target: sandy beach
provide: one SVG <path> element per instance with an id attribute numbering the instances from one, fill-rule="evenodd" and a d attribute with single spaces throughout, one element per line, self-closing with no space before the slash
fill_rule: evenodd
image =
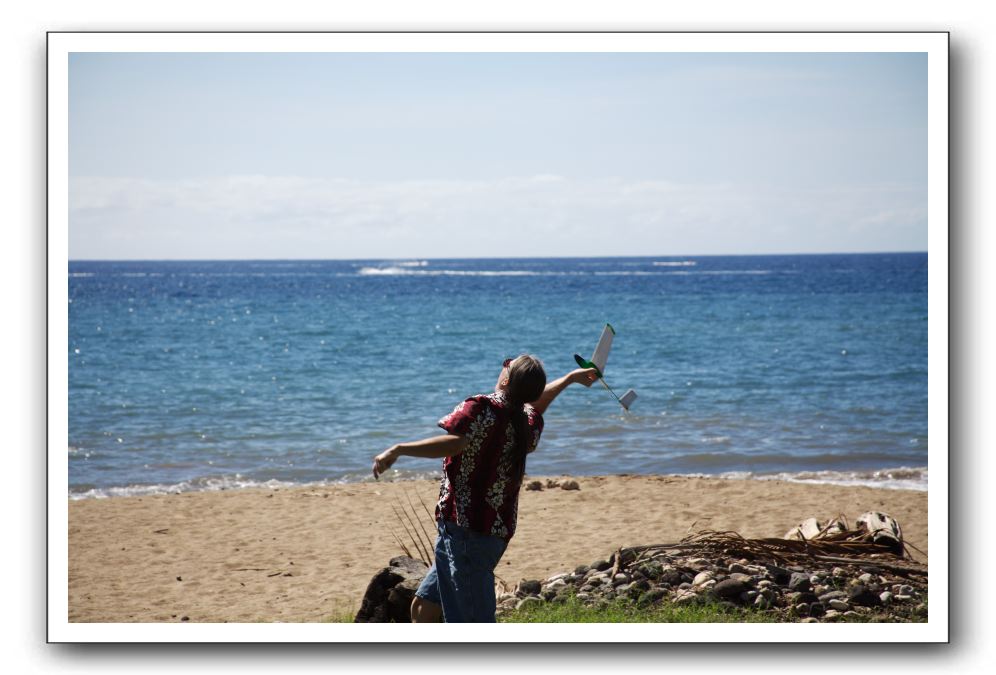
<path id="1" fill-rule="evenodd" d="M 82 622 L 201 622 L 316 622 L 356 611 L 370 577 L 401 551 L 392 530 L 409 543 L 393 509 L 412 499 L 431 534 L 431 526 L 417 498 L 432 508 L 439 487 L 435 480 L 349 484 L 274 490 L 257 489 L 71 501 L 69 505 L 69 621 Z M 899 520 L 907 541 L 927 553 L 927 492 L 766 481 L 624 475 L 576 478 L 580 490 L 523 491 L 520 499 L 519 528 L 495 574 L 510 585 L 527 578 L 543 578 L 607 556 L 618 547 L 674 542 L 699 529 L 734 530 L 748 537 L 780 536 L 806 516 L 825 518 L 843 514 L 852 522 L 862 511 L 882 510 Z"/>

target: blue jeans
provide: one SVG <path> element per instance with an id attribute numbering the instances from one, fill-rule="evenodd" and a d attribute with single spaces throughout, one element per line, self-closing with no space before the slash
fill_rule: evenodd
<path id="1" fill-rule="evenodd" d="M 437 522 L 439 534 L 435 547 L 435 561 L 417 590 L 416 596 L 442 606 L 444 621 L 449 623 L 464 622 L 494 623 L 496 607 L 494 587 L 494 571 L 508 543 L 498 537 L 478 533 L 448 521 Z"/>

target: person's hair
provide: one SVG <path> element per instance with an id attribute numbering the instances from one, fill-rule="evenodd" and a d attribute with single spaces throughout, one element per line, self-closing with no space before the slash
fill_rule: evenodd
<path id="1" fill-rule="evenodd" d="M 524 404 L 533 402 L 540 398 L 546 386 L 546 375 L 541 361 L 532 355 L 519 355 L 509 364 L 508 373 L 508 383 L 506 395 L 511 414 L 517 448 L 523 457 L 528 451 L 531 444 L 531 435 L 526 414 L 523 409 Z"/>

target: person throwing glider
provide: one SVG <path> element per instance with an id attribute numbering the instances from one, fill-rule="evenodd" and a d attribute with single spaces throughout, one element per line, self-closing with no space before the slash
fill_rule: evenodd
<path id="1" fill-rule="evenodd" d="M 401 455 L 443 459 L 443 472 L 436 512 L 438 536 L 435 546 L 435 561 L 416 592 L 411 608 L 412 622 L 495 622 L 494 571 L 516 529 L 518 495 L 525 470 L 526 456 L 536 449 L 543 427 L 542 413 L 565 388 L 575 382 L 589 387 L 598 377 L 595 368 L 579 368 L 548 384 L 542 363 L 531 354 L 505 360 L 493 393 L 471 396 L 437 423 L 447 434 L 392 446 L 374 458 L 373 471 L 375 479 L 388 470 Z"/>

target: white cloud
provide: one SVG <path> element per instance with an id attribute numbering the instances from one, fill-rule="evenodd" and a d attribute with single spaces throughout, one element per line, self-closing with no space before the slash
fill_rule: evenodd
<path id="1" fill-rule="evenodd" d="M 553 174 L 490 180 L 431 180 L 380 182 L 271 176 L 236 176 L 195 180 L 161 180 L 79 177 L 70 181 L 70 251 L 72 259 L 173 258 L 352 258 L 566 256 L 811 252 L 926 249 L 926 198 L 924 189 L 901 185 L 849 186 L 790 191 L 768 187 L 727 184 L 684 184 L 665 181 L 579 180 Z"/>

